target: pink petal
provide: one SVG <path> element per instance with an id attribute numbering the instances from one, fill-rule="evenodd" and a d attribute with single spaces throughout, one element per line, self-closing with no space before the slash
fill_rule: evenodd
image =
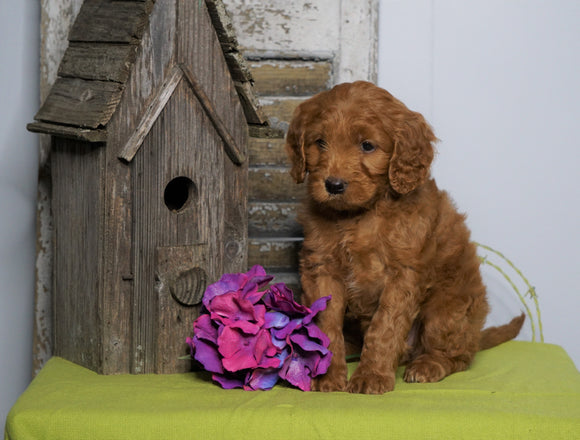
<path id="1" fill-rule="evenodd" d="M 234 375 L 228 374 L 213 374 L 212 379 L 221 385 L 225 389 L 242 388 L 244 385 L 244 381 L 238 377 Z"/>
<path id="2" fill-rule="evenodd" d="M 306 370 L 304 364 L 301 359 L 290 356 L 286 361 L 280 372 L 280 377 L 284 379 L 293 385 L 296 386 L 303 391 L 310 391 L 311 378 Z"/>
<path id="3" fill-rule="evenodd" d="M 283 313 L 277 312 L 267 312 L 265 315 L 265 328 L 275 328 L 280 329 L 287 325 L 290 321 L 289 317 Z"/>
<path id="4" fill-rule="evenodd" d="M 248 368 L 256 368 L 258 365 L 252 351 L 255 336 L 246 337 L 230 327 L 226 327 L 218 339 L 218 349 L 223 358 L 222 363 L 224 368 L 229 371 L 237 371 Z"/>
<path id="5" fill-rule="evenodd" d="M 216 327 L 208 314 L 202 314 L 194 321 L 193 328 L 194 334 L 197 338 L 212 342 L 217 344 L 218 333 Z"/>
<path id="6" fill-rule="evenodd" d="M 322 354 L 326 354 L 329 350 L 325 347 L 319 344 L 312 340 L 307 336 L 303 334 L 294 334 L 290 336 L 290 340 L 298 345 L 302 350 L 307 351 L 316 351 Z"/>
<path id="7" fill-rule="evenodd" d="M 309 324 L 316 315 L 317 314 L 321 311 L 325 310 L 326 308 L 327 303 L 331 298 L 331 296 L 326 296 L 318 299 L 312 304 L 310 308 L 310 312 L 304 319 L 304 324 Z"/>
<path id="8" fill-rule="evenodd" d="M 248 374 L 246 381 L 243 387 L 246 390 L 264 390 L 271 389 L 277 382 L 279 377 L 278 374 L 278 369 L 272 368 L 267 369 L 257 369 Z"/>
<path id="9" fill-rule="evenodd" d="M 222 361 L 217 350 L 215 346 L 203 340 L 194 337 L 195 352 L 194 357 L 196 360 L 202 364 L 205 370 L 216 373 L 223 373 Z"/>

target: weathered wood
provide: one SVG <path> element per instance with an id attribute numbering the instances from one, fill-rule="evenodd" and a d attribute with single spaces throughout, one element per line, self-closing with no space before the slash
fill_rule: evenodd
<path id="1" fill-rule="evenodd" d="M 72 139 L 94 143 L 99 143 L 107 141 L 107 131 L 104 129 L 90 129 L 66 126 L 57 124 L 44 123 L 40 122 L 36 122 L 27 124 L 27 130 L 33 132 L 47 134 L 64 138 Z"/>
<path id="2" fill-rule="evenodd" d="M 224 60 L 222 47 L 216 38 L 211 18 L 206 8 L 192 8 L 189 0 L 179 0 L 180 10 L 177 33 L 182 36 L 178 41 L 177 54 L 180 64 L 186 67 L 193 74 L 208 97 L 214 105 L 216 114 L 220 116 L 224 126 L 235 140 L 240 152 L 241 157 L 247 156 L 247 142 L 248 130 L 244 120 L 248 120 L 248 115 L 243 108 L 242 97 L 232 79 L 230 71 Z M 217 261 L 216 267 L 219 274 L 226 272 L 238 272 L 244 270 L 247 260 L 247 193 L 248 179 L 247 174 L 248 160 L 244 161 L 241 165 L 236 164 L 224 155 L 223 172 L 225 189 L 221 195 L 223 202 L 221 209 L 223 225 L 222 236 L 222 247 L 214 257 Z M 212 234 L 220 232 L 212 228 Z"/>
<path id="3" fill-rule="evenodd" d="M 55 314 L 54 327 L 54 354 L 66 358 L 98 372 L 102 366 L 99 292 L 101 285 L 100 279 L 103 244 L 101 238 L 103 228 L 101 212 L 103 204 L 104 158 L 104 148 L 94 148 L 94 144 L 90 144 L 55 137 L 52 153 L 52 186 L 53 192 L 52 211 L 57 214 L 54 218 L 54 233 L 55 237 L 54 262 L 55 266 L 53 308 Z"/>
<path id="4" fill-rule="evenodd" d="M 247 160 L 247 124 L 236 90 L 206 9 L 192 6 L 188 0 L 159 0 L 144 28 L 140 47 L 128 75 L 117 75 L 119 64 L 91 73 L 88 66 L 106 55 L 103 44 L 75 43 L 61 69 L 63 75 L 93 76 L 114 81 L 60 78 L 39 115 L 50 121 L 32 124 L 32 128 L 51 132 L 67 154 L 54 153 L 53 169 L 58 171 L 54 214 L 59 233 L 55 240 L 58 250 L 63 236 L 72 251 L 55 257 L 55 283 L 64 294 L 55 303 L 57 353 L 102 373 L 163 373 L 187 371 L 191 363 L 178 358 L 188 352 L 185 342 L 198 311 L 197 304 L 206 284 L 217 280 L 224 271 L 237 272 L 244 270 L 247 262 Z M 87 0 L 88 7 L 127 8 L 129 2 Z M 100 47 L 91 60 L 77 59 L 91 47 Z M 132 162 L 117 159 L 128 144 Z M 80 137 L 106 141 L 98 144 L 77 141 Z M 92 247 L 79 258 L 79 245 Z M 147 10 L 153 2 L 136 2 Z M 122 46 L 111 44 L 120 51 L 114 57 L 119 61 Z M 120 99 L 110 98 L 118 91 Z M 86 10 L 79 15 L 86 20 Z M 82 115 L 71 114 L 80 109 Z"/>
<path id="5" fill-rule="evenodd" d="M 232 162 L 237 165 L 243 164 L 246 159 L 245 155 L 237 144 L 236 140 L 230 133 L 227 127 L 218 114 L 211 100 L 204 90 L 199 80 L 186 65 L 182 64 L 180 67 L 185 75 L 192 90 L 219 135 L 222 139 L 226 153 Z"/>
<path id="6" fill-rule="evenodd" d="M 118 157 L 126 162 L 131 162 L 138 151 L 149 132 L 168 102 L 179 83 L 184 77 L 183 71 L 178 67 L 174 67 L 156 93 L 153 98 L 136 129 L 122 149 Z"/>
<path id="7" fill-rule="evenodd" d="M 249 235 L 254 238 L 263 237 L 301 237 L 303 233 L 302 228 L 296 221 L 297 212 L 300 204 L 296 203 L 251 202 L 248 206 L 249 230 Z"/>
<path id="8" fill-rule="evenodd" d="M 284 146 L 286 140 L 278 138 L 250 138 L 249 147 L 249 159 L 251 164 L 262 166 L 280 166 L 289 167 L 290 165 Z"/>
<path id="9" fill-rule="evenodd" d="M 241 102 L 244 113 L 248 124 L 263 125 L 267 125 L 268 119 L 262 108 L 250 82 L 236 82 L 235 87 Z"/>
<path id="10" fill-rule="evenodd" d="M 80 43 L 71 42 L 64 55 L 57 74 L 62 77 L 72 77 L 92 80 L 111 81 L 123 83 L 127 80 L 131 66 L 134 61 L 138 46 L 133 44 Z"/>
<path id="11" fill-rule="evenodd" d="M 263 265 L 267 270 L 282 272 L 296 272 L 298 269 L 298 253 L 302 243 L 302 239 L 287 238 L 279 239 L 249 239 L 248 264 L 250 266 L 257 264 Z"/>
<path id="12" fill-rule="evenodd" d="M 238 41 L 232 21 L 224 5 L 222 0 L 205 0 L 206 5 L 214 27 L 218 36 L 223 52 L 226 53 L 238 50 Z"/>
<path id="13" fill-rule="evenodd" d="M 249 125 L 249 137 L 254 138 L 283 139 L 285 136 L 285 131 L 279 128 L 272 127 L 268 125 Z"/>
<path id="14" fill-rule="evenodd" d="M 305 98 L 296 98 L 292 97 L 286 98 L 280 97 L 278 98 L 265 98 L 260 100 L 261 105 L 264 112 L 268 116 L 270 124 L 274 127 L 280 128 L 286 131 L 289 124 L 292 118 L 294 111 L 299 104 L 305 101 Z"/>
<path id="15" fill-rule="evenodd" d="M 228 52 L 224 53 L 225 58 L 232 76 L 232 80 L 239 82 L 249 82 L 253 81 L 252 71 L 247 64 L 242 54 L 236 51 L 237 52 Z"/>
<path id="16" fill-rule="evenodd" d="M 152 1 L 141 2 L 125 1 L 93 0 L 86 0 L 69 34 L 69 42 L 96 42 L 119 43 L 128 43 L 141 38 L 148 21 L 148 15 L 153 5 Z"/>
<path id="17" fill-rule="evenodd" d="M 34 374 L 38 373 L 53 354 L 53 320 L 54 314 L 52 309 L 53 289 L 53 231 L 51 206 L 51 190 L 49 156 L 52 142 L 50 136 L 39 136 L 40 145 L 39 152 L 39 163 L 37 209 L 37 245 L 36 268 L 34 336 L 33 347 L 33 370 Z M 43 102 L 56 78 L 58 66 L 68 44 L 67 38 L 69 30 L 76 15 L 81 6 L 82 0 L 40 0 L 40 102 Z M 58 8 L 54 7 L 58 1 Z"/>
<path id="18" fill-rule="evenodd" d="M 214 282 L 221 273 L 220 253 L 223 248 L 224 219 L 219 217 L 224 205 L 219 196 L 224 193 L 223 168 L 224 155 L 221 139 L 185 81 L 177 89 L 152 128 L 134 162 L 133 184 L 135 189 L 134 218 L 134 246 L 135 275 L 133 296 L 136 307 L 133 317 L 133 368 L 135 372 L 175 372 L 180 363 L 178 359 L 187 350 L 183 337 L 189 334 L 193 320 L 197 315 L 197 309 L 185 307 L 175 301 L 168 292 L 160 292 L 154 278 L 156 272 L 155 253 L 162 246 L 203 246 L 203 261 L 191 262 L 197 267 L 202 267 L 208 276 L 208 282 Z M 170 209 L 166 202 L 166 188 L 173 179 L 182 176 L 190 179 L 195 190 L 188 194 L 189 199 L 181 210 Z"/>
<path id="19" fill-rule="evenodd" d="M 123 164 L 117 157 L 119 152 L 137 128 L 154 94 L 160 87 L 175 63 L 175 55 L 172 49 L 175 45 L 175 21 L 176 13 L 175 2 L 171 0 L 157 0 L 155 8 L 141 42 L 137 57 L 132 69 L 135 74 L 129 76 L 120 102 L 107 127 L 109 137 L 106 149 L 108 177 L 106 181 L 105 197 L 104 270 L 102 313 L 106 323 L 103 327 L 104 374 L 135 373 L 138 367 L 134 339 L 134 328 L 132 321 L 136 307 L 133 296 L 136 280 L 135 275 L 136 261 L 134 256 L 136 251 L 133 239 L 136 219 L 134 211 L 135 207 L 136 190 L 133 184 L 135 177 L 135 170 L 133 166 Z"/>
<path id="20" fill-rule="evenodd" d="M 249 173 L 249 200 L 254 201 L 265 201 L 288 202 L 301 200 L 305 192 L 305 185 L 298 185 L 292 179 L 287 169 L 283 168 L 250 168 Z"/>
<path id="21" fill-rule="evenodd" d="M 55 83 L 48 97 L 35 117 L 36 120 L 80 127 L 95 128 L 106 125 L 113 113 L 121 97 L 122 91 L 122 86 L 116 82 L 90 81 L 81 79 L 59 78 Z"/>
<path id="22" fill-rule="evenodd" d="M 262 96 L 309 96 L 328 89 L 332 84 L 332 63 L 328 61 L 275 60 L 251 61 L 250 66 L 255 82 L 256 93 Z"/>

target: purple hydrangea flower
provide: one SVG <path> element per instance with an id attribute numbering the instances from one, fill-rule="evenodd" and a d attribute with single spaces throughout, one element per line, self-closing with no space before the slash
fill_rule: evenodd
<path id="1" fill-rule="evenodd" d="M 318 299 L 310 308 L 295 302 L 292 291 L 281 283 L 272 285 L 267 291 L 263 291 L 273 277 L 267 275 L 262 267 L 256 266 L 246 273 L 223 275 L 218 282 L 208 286 L 204 295 L 201 313 L 193 324 L 194 338 L 186 338 L 194 358 L 208 371 L 212 372 L 212 378 L 224 388 L 243 388 L 247 390 L 270 389 L 281 378 L 305 391 L 310 390 L 310 382 L 312 378 L 327 371 L 332 355 L 328 349 L 329 339 L 312 320 L 318 312 L 325 309 L 330 296 Z"/>

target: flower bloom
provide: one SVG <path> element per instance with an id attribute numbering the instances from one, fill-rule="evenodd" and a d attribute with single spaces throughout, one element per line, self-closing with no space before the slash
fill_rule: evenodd
<path id="1" fill-rule="evenodd" d="M 292 291 L 281 283 L 272 285 L 264 291 L 273 277 L 267 275 L 261 266 L 255 266 L 246 273 L 223 275 L 220 280 L 207 288 L 202 301 L 203 305 L 200 315 L 193 324 L 194 338 L 187 338 L 193 357 L 208 371 L 212 372 L 212 378 L 224 388 L 243 388 L 247 390 L 271 389 L 280 378 L 305 391 L 310 390 L 310 382 L 312 378 L 327 371 L 332 355 L 328 349 L 329 339 L 316 325 L 313 320 L 317 313 L 325 309 L 330 296 L 318 300 L 309 308 L 295 302 Z"/>

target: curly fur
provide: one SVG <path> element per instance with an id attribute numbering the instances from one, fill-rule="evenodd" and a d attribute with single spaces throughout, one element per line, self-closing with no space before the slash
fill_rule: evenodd
<path id="1" fill-rule="evenodd" d="M 450 374 L 468 368 L 476 352 L 515 337 L 522 326 L 524 315 L 501 327 L 481 331 L 489 308 L 479 269 L 480 264 L 463 215 L 458 213 L 446 193 L 438 189 L 430 174 L 436 138 L 421 114 L 412 111 L 386 91 L 364 81 L 339 85 L 304 102 L 296 109 L 287 134 L 286 149 L 292 164 L 291 174 L 297 183 L 306 181 L 308 194 L 299 217 L 305 236 L 300 262 L 303 302 L 308 305 L 321 296 L 333 295 L 327 309 L 320 315 L 319 324 L 329 337 L 334 355 L 328 373 L 313 381 L 313 389 L 324 391 L 348 391 L 356 393 L 382 393 L 394 389 L 396 368 L 401 364 L 407 364 L 404 379 L 408 382 L 436 382 Z M 345 349 L 345 324 L 356 321 L 363 341 L 359 365 L 348 382 Z M 348 330 L 346 340 L 352 340 L 353 332 Z"/>

